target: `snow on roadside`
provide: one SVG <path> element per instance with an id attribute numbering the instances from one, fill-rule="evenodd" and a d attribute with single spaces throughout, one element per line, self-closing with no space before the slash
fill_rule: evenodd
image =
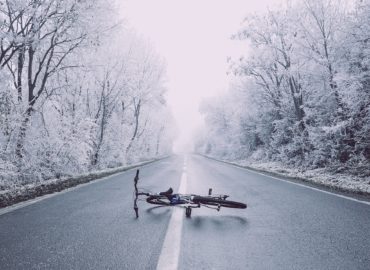
<path id="1" fill-rule="evenodd" d="M 18 186 L 11 186 L 11 188 L 6 190 L 0 190 L 0 208 L 9 206 L 14 204 L 20 202 L 35 198 L 43 195 L 50 194 L 56 192 L 95 180 L 104 177 L 148 164 L 167 157 L 165 157 L 155 159 L 138 163 L 123 167 L 112 168 L 76 176 L 65 178 L 47 180 L 40 182 L 34 183 Z"/>
<path id="2" fill-rule="evenodd" d="M 261 163 L 249 164 L 241 161 L 241 165 L 248 166 L 255 169 L 260 170 L 276 173 L 310 182 L 337 189 L 345 190 L 357 193 L 370 193 L 370 177 L 361 177 L 348 174 L 338 173 L 334 174 L 329 172 L 324 168 L 301 171 L 297 169 L 286 168 L 275 162 L 267 163 Z"/>
<path id="3" fill-rule="evenodd" d="M 223 160 L 213 157 L 209 157 L 211 158 L 255 170 L 262 172 L 271 173 L 281 176 L 312 183 L 342 191 L 370 195 L 370 176 L 364 177 L 356 176 L 351 174 L 339 173 L 333 173 L 324 168 L 307 170 L 288 168 L 277 162 L 251 162 L 247 160 Z"/>

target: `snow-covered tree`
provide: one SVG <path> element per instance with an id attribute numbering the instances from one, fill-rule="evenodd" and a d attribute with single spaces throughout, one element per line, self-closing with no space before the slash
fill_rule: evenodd
<path id="1" fill-rule="evenodd" d="M 148 42 L 137 37 L 133 31 L 127 29 L 120 23 L 114 7 L 114 1 L 90 0 L 40 0 L 17 1 L 0 1 L 0 177 L 10 181 L 32 181 L 118 166 L 167 154 L 171 151 L 173 138 L 171 114 L 164 99 L 165 87 L 165 66 L 163 61 L 154 51 Z"/>
<path id="2" fill-rule="evenodd" d="M 235 153 L 242 148 L 244 153 L 238 158 L 248 158 L 252 160 L 279 161 L 286 165 L 306 167 L 325 167 L 329 166 L 338 170 L 355 170 L 360 167 L 369 168 L 369 88 L 370 82 L 369 55 L 370 43 L 369 33 L 370 5 L 369 1 L 348 2 L 336 0 L 288 1 L 284 7 L 267 11 L 263 14 L 248 15 L 234 38 L 245 40 L 249 49 L 244 56 L 237 60 L 230 61 L 230 67 L 239 83 L 233 83 L 229 92 L 219 101 L 209 100 L 204 103 L 212 106 L 203 106 L 202 111 L 205 115 L 206 127 L 202 132 L 202 140 L 196 144 L 199 151 L 224 157 L 235 158 Z M 233 145 L 229 149 L 224 145 Z"/>

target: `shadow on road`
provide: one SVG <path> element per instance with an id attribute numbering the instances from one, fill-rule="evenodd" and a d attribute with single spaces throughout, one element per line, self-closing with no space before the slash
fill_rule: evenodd
<path id="1" fill-rule="evenodd" d="M 200 229 L 212 227 L 217 229 L 232 228 L 238 228 L 244 227 L 242 228 L 248 227 L 248 221 L 246 218 L 238 216 L 230 215 L 225 215 L 221 216 L 198 216 L 187 219 L 186 220 L 189 225 L 197 229 Z"/>
<path id="2" fill-rule="evenodd" d="M 165 218 L 163 217 L 169 215 L 170 211 L 170 209 L 166 206 L 155 206 L 153 207 L 147 208 L 145 211 L 146 213 L 151 215 L 151 217 L 155 219 L 158 219 Z"/>

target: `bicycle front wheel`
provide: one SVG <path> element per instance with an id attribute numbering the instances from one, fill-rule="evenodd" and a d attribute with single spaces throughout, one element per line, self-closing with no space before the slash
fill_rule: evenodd
<path id="1" fill-rule="evenodd" d="M 165 196 L 159 195 L 150 195 L 146 200 L 147 202 L 151 204 L 162 205 L 168 206 L 172 204 L 171 203 L 169 199 Z"/>
<path id="2" fill-rule="evenodd" d="M 196 203 L 207 205 L 224 207 L 231 208 L 243 209 L 247 208 L 247 205 L 243 203 L 233 201 L 225 200 L 221 198 L 211 197 L 205 197 L 197 196 L 193 198 L 193 202 Z"/>

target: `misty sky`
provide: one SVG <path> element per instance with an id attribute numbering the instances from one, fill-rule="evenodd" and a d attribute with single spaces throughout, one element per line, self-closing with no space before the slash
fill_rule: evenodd
<path id="1" fill-rule="evenodd" d="M 122 6 L 122 13 L 132 27 L 141 35 L 151 41 L 158 53 L 164 57 L 167 63 L 168 84 L 168 101 L 172 109 L 179 128 L 180 133 L 175 148 L 180 149 L 187 144 L 197 126 L 202 123 L 201 116 L 198 111 L 200 102 L 202 98 L 216 95 L 228 88 L 228 79 L 226 74 L 228 67 L 226 61 L 227 56 L 237 57 L 247 50 L 246 45 L 241 42 L 230 40 L 230 36 L 237 31 L 245 15 L 251 12 L 259 12 L 280 1 L 264 0 L 188 0 L 184 1 L 176 0 L 125 0 Z"/>

